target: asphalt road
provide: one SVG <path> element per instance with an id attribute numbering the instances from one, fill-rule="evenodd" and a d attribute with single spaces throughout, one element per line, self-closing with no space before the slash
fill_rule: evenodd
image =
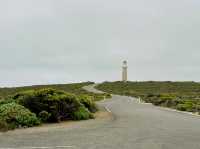
<path id="1" fill-rule="evenodd" d="M 32 148 L 61 148 L 84 149 L 200 149 L 200 117 L 178 112 L 173 111 L 158 107 L 153 106 L 149 104 L 139 104 L 137 100 L 133 98 L 113 95 L 113 98 L 105 101 L 99 102 L 98 104 L 105 107 L 108 111 L 112 113 L 112 117 L 108 119 L 102 119 L 83 121 L 71 126 L 65 126 L 48 129 L 44 131 L 22 131 L 21 130 L 0 134 L 0 148 Z M 85 89 L 95 92 L 95 89 L 88 87 Z"/>

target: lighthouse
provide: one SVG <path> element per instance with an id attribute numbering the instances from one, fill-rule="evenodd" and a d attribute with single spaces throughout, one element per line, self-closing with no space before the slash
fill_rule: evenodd
<path id="1" fill-rule="evenodd" d="M 122 80 L 123 82 L 127 82 L 127 70 L 128 66 L 127 65 L 127 61 L 123 61 L 122 70 Z"/>

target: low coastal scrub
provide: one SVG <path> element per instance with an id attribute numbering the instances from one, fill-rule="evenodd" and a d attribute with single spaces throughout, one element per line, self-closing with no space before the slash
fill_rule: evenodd
<path id="1" fill-rule="evenodd" d="M 143 97 L 143 101 L 154 104 L 154 105 L 159 106 L 168 107 L 182 111 L 184 111 L 198 113 L 200 114 L 200 101 L 196 99 L 187 99 L 186 97 L 186 99 L 179 97 L 177 97 L 173 95 L 167 95 L 167 98 L 166 95 L 159 94 L 161 95 L 150 95 L 152 97 L 149 97 L 149 95 Z"/>
<path id="2" fill-rule="evenodd" d="M 18 104 L 22 105 L 33 112 L 34 113 L 38 116 L 42 114 L 40 113 L 43 112 L 43 116 L 45 112 L 49 114 L 46 115 L 49 115 L 49 118 L 47 118 L 47 122 L 57 122 L 69 119 L 73 119 L 73 112 L 77 111 L 81 106 L 83 106 L 75 95 L 58 90 L 52 89 L 43 89 L 34 91 L 28 91 L 16 94 L 13 98 Z"/>
<path id="3" fill-rule="evenodd" d="M 95 103 L 94 104 L 94 100 L 93 97 L 86 95 L 82 95 L 78 97 L 78 98 L 81 104 L 82 103 L 90 112 L 95 113 L 97 111 L 97 107 Z"/>
<path id="4" fill-rule="evenodd" d="M 94 96 L 84 95 L 77 95 L 60 90 L 53 89 L 49 88 L 43 88 L 45 89 L 29 90 L 17 93 L 11 96 L 7 99 L 0 100 L 0 131 L 4 131 L 17 128 L 24 127 L 30 127 L 38 125 L 42 123 L 47 123 L 58 122 L 68 120 L 85 120 L 89 119 L 94 118 L 93 113 L 97 111 L 97 108 L 95 103 Z"/>
<path id="5" fill-rule="evenodd" d="M 29 110 L 22 106 L 16 103 L 12 102 L 13 103 L 4 104 L 0 105 L 0 130 L 14 129 L 17 128 L 27 126 L 25 127 L 30 127 L 41 124 L 40 123 L 40 120 L 35 116 L 37 115 L 33 113 Z"/>
<path id="6" fill-rule="evenodd" d="M 73 120 L 82 120 L 93 119 L 94 117 L 92 113 L 90 113 L 88 109 L 82 106 L 83 107 L 79 107 L 77 111 L 73 112 Z"/>
<path id="7" fill-rule="evenodd" d="M 105 82 L 101 84 L 96 87 L 98 89 L 109 93 L 123 95 L 130 96 L 142 99 L 144 102 L 151 103 L 157 106 L 160 106 L 167 107 L 183 111 L 194 112 L 200 114 L 200 83 L 194 82 L 169 82 L 171 81 L 163 82 L 156 82 L 152 81 L 142 82 L 121 82 L 117 81 L 119 82 Z"/>

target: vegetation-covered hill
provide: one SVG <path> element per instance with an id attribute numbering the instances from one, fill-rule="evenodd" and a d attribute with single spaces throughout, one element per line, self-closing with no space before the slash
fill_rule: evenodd
<path id="1" fill-rule="evenodd" d="M 169 82 L 171 81 L 161 82 L 148 81 L 146 82 L 105 82 L 97 86 L 98 87 L 96 88 L 109 93 L 136 97 L 140 97 L 144 102 L 154 103 L 152 104 L 156 105 L 173 108 L 184 111 L 195 112 L 196 112 L 200 113 L 200 83 L 194 82 Z"/>
<path id="2" fill-rule="evenodd" d="M 69 93 L 75 94 L 78 95 L 86 95 L 93 96 L 95 101 L 101 100 L 105 96 L 109 96 L 109 94 L 97 94 L 89 92 L 85 91 L 87 90 L 82 89 L 83 86 L 88 86 L 86 85 L 95 84 L 92 82 L 85 82 L 81 83 L 65 84 L 43 85 L 38 85 L 30 86 L 20 87 L 4 88 L 0 88 L 0 99 L 4 99 L 15 94 L 19 92 L 21 92 L 29 90 L 36 90 L 46 88 L 50 88 L 65 91 Z"/>
<path id="3" fill-rule="evenodd" d="M 93 113 L 97 111 L 96 103 L 94 102 L 104 98 L 105 96 L 110 97 L 110 95 L 105 93 L 106 94 L 98 94 L 92 93 L 85 91 L 82 87 L 87 85 L 94 84 L 91 82 L 87 82 L 85 83 L 66 84 L 58 85 L 44 85 L 23 87 L 11 88 L 0 88 L 0 93 L 1 97 L 0 102 L 0 131 L 5 131 L 11 129 L 23 127 L 30 127 L 41 124 L 41 123 L 58 122 L 66 120 L 84 120 L 88 119 L 93 118 Z"/>

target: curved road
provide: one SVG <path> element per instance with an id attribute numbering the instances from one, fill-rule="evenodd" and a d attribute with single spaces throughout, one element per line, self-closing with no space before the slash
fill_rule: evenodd
<path id="1" fill-rule="evenodd" d="M 16 131 L 0 134 L 0 148 L 32 148 L 61 148 L 84 149 L 200 149 L 200 117 L 178 112 L 168 110 L 148 104 L 139 104 L 136 99 L 128 97 L 113 95 L 113 98 L 97 103 L 100 105 L 106 107 L 107 110 L 112 113 L 113 117 L 111 119 L 101 120 L 94 120 L 84 121 L 69 127 L 59 127 L 41 132 L 39 131 L 35 131 L 27 133 L 26 132 Z M 84 88 L 95 93 L 97 91 L 91 86 Z"/>

